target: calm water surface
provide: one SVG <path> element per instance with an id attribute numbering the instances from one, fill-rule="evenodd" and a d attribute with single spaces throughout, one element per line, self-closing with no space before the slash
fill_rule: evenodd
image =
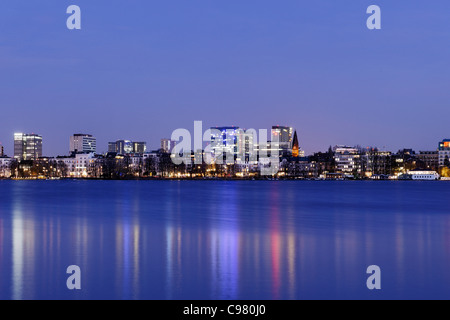
<path id="1" fill-rule="evenodd" d="M 0 181 L 0 299 L 353 299 L 412 299 L 425 298 L 450 299 L 450 182 L 399 182 L 193 181 Z M 366 288 L 366 267 L 376 264 L 382 268 L 382 290 L 374 293 Z M 66 267 L 77 264 L 82 269 L 82 291 L 69 291 L 66 287 Z"/>

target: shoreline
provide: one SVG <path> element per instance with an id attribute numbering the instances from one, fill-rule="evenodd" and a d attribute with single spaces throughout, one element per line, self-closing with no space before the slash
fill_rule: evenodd
<path id="1" fill-rule="evenodd" d="M 417 179 L 368 179 L 319 179 L 297 178 L 177 178 L 148 177 L 134 178 L 111 179 L 99 178 L 76 178 L 72 177 L 72 178 L 9 178 L 0 178 L 0 181 L 314 181 L 318 182 L 331 181 L 337 181 L 341 182 L 348 181 L 367 181 L 376 182 L 387 181 L 391 182 L 404 181 L 413 181 L 417 182 L 432 181 L 450 181 L 450 179 L 423 180 Z"/>

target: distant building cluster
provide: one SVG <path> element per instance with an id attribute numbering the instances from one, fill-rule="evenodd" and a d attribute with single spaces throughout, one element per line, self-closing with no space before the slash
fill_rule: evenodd
<path id="1" fill-rule="evenodd" d="M 134 142 L 127 140 L 119 140 L 115 142 L 109 142 L 108 145 L 108 152 L 112 153 L 116 153 L 124 155 L 125 154 L 138 153 L 145 153 L 147 148 L 146 143 L 147 142 Z"/>
<path id="2" fill-rule="evenodd" d="M 43 157 L 43 138 L 39 134 L 14 133 L 14 157 L 8 157 L 0 144 L 0 178 L 29 179 L 88 178 L 109 179 L 145 178 L 262 178 L 260 174 L 261 168 L 267 165 L 264 158 L 252 157 L 252 150 L 271 155 L 275 151 L 279 159 L 279 168 L 274 178 L 287 179 L 371 179 L 376 180 L 399 179 L 422 180 L 450 179 L 450 139 L 441 140 L 436 150 L 416 152 L 410 149 L 404 149 L 397 152 L 383 151 L 373 147 L 366 148 L 341 145 L 330 147 L 326 152 L 318 152 L 306 157 L 300 146 L 297 132 L 290 126 L 273 126 L 271 132 L 272 141 L 260 142 L 255 141 L 252 135 L 236 127 L 212 127 L 210 151 L 214 159 L 208 164 L 196 161 L 198 156 L 206 157 L 206 150 L 198 150 L 191 154 L 190 160 L 179 165 L 173 164 L 174 148 L 178 142 L 167 139 L 161 139 L 160 149 L 148 151 L 146 142 L 134 142 L 130 140 L 119 140 L 108 143 L 108 151 L 101 154 L 97 152 L 97 140 L 93 135 L 79 133 L 69 137 L 69 155 L 53 157 Z M 218 160 L 218 154 L 224 158 Z"/>

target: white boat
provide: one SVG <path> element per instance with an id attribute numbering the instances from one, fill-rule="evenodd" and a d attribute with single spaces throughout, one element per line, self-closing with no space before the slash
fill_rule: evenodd
<path id="1" fill-rule="evenodd" d="M 411 170 L 413 171 L 409 171 L 408 174 L 411 178 L 411 180 L 430 181 L 438 180 L 440 179 L 440 175 L 435 171 L 427 170 Z"/>

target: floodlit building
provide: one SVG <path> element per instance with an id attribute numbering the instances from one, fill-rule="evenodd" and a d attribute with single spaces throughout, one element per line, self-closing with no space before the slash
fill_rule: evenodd
<path id="1" fill-rule="evenodd" d="M 65 165 L 67 169 L 67 176 L 75 178 L 83 178 L 88 177 L 89 168 L 93 165 L 95 161 L 95 157 L 94 153 L 84 154 L 79 153 L 75 154 L 75 153 L 68 157 L 58 157 L 57 160 L 62 161 Z"/>
<path id="2" fill-rule="evenodd" d="M 42 157 L 42 141 L 43 141 L 42 137 L 36 134 L 32 134 L 14 133 L 14 158 L 18 160 L 35 160 Z"/>
<path id="3" fill-rule="evenodd" d="M 295 131 L 293 140 L 292 149 L 292 156 L 296 158 L 298 158 L 300 155 L 299 140 L 298 142 L 297 132 Z"/>

